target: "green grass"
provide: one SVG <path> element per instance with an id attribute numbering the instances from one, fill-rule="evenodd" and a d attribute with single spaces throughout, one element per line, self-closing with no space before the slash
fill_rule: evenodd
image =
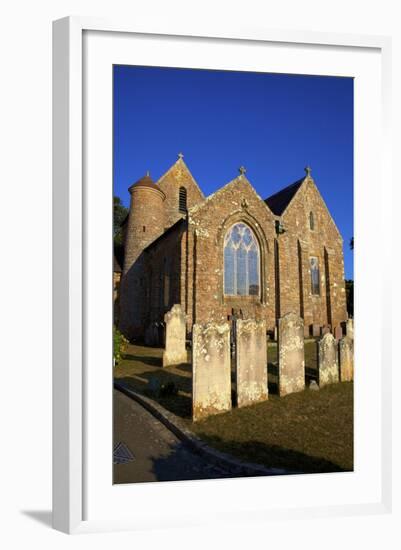
<path id="1" fill-rule="evenodd" d="M 328 386 L 317 392 L 308 390 L 280 398 L 275 395 L 269 395 L 269 400 L 265 402 L 208 418 L 193 425 L 193 430 L 203 439 L 220 450 L 229 453 L 242 459 L 275 467 L 304 472 L 327 472 L 353 470 L 353 383 L 342 383 Z"/>
<path id="2" fill-rule="evenodd" d="M 353 383 L 334 384 L 317 391 L 307 390 L 280 398 L 276 395 L 277 369 L 277 350 L 275 343 L 269 343 L 268 349 L 269 371 L 269 398 L 266 402 L 220 414 L 195 423 L 191 419 L 191 396 L 192 386 L 191 365 L 187 363 L 173 367 L 162 368 L 162 349 L 129 345 L 120 363 L 114 370 L 115 377 L 123 381 L 135 390 L 151 397 L 167 409 L 183 419 L 189 428 L 213 447 L 247 461 L 263 464 L 267 466 L 309 473 L 320 472 L 348 471 L 353 469 Z M 305 344 L 306 384 L 317 377 L 316 343 L 308 340 Z M 178 389 L 178 395 L 161 397 L 149 391 L 149 382 L 157 380 L 160 385 L 173 382 Z"/>

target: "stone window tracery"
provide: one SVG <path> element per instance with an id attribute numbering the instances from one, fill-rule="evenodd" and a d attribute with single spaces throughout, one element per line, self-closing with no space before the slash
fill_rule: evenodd
<path id="1" fill-rule="evenodd" d="M 230 295 L 243 296 L 252 295 L 256 296 L 260 295 L 260 252 L 258 243 L 252 230 L 242 222 L 234 224 L 227 232 L 224 241 L 224 295 Z"/>

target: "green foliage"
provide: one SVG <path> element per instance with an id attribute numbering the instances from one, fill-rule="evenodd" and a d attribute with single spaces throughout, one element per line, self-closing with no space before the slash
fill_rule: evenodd
<path id="1" fill-rule="evenodd" d="M 114 195 L 113 200 L 113 236 L 114 254 L 120 266 L 122 267 L 124 263 L 124 230 L 123 232 L 122 224 L 126 218 L 129 212 L 128 208 L 124 207 L 120 198 Z"/>
<path id="2" fill-rule="evenodd" d="M 113 344 L 114 362 L 116 367 L 119 363 L 123 353 L 128 343 L 128 341 L 120 331 L 115 327 L 113 327 Z"/>
<path id="3" fill-rule="evenodd" d="M 121 199 L 115 195 L 113 198 L 113 234 L 115 238 L 120 231 L 121 233 L 121 226 L 123 222 L 128 214 L 129 210 L 122 203 Z"/>
<path id="4" fill-rule="evenodd" d="M 354 281 L 352 280 L 345 280 L 346 295 L 347 309 L 349 316 L 353 317 L 354 313 Z"/>

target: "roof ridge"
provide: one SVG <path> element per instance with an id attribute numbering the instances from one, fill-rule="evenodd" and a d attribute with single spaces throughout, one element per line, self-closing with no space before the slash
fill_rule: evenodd
<path id="1" fill-rule="evenodd" d="M 173 169 L 179 163 L 183 165 L 189 174 L 193 182 L 198 189 L 201 194 L 202 197 L 205 198 L 205 196 L 202 190 L 197 182 L 188 166 L 183 159 L 183 154 L 179 152 L 178 158 L 168 169 L 166 172 L 164 172 L 156 182 L 157 185 L 160 185 L 160 181 L 164 179 Z"/>

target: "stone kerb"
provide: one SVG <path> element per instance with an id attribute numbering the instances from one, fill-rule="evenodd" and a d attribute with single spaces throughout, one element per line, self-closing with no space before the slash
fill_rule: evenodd
<path id="1" fill-rule="evenodd" d="M 268 400 L 267 359 L 267 349 L 266 326 L 265 321 L 249 320 L 239 320 L 236 321 L 236 371 L 237 393 L 237 403 L 238 407 L 250 405 L 257 402 Z"/>
<path id="2" fill-rule="evenodd" d="M 339 342 L 339 352 L 340 374 L 340 382 L 348 381 L 352 381 L 354 376 L 354 359 L 353 355 L 354 351 L 354 343 L 353 339 L 348 336 L 344 336 Z"/>
<path id="3" fill-rule="evenodd" d="M 230 410 L 232 406 L 231 397 L 231 371 L 230 348 L 230 329 L 228 323 L 209 323 L 205 324 L 194 324 L 192 334 L 193 342 L 192 346 L 193 390 L 192 394 L 193 400 L 193 420 L 196 421 L 211 415 Z"/>
<path id="4" fill-rule="evenodd" d="M 334 336 L 330 333 L 326 333 L 318 343 L 318 374 L 319 386 L 322 387 L 328 384 L 339 382 L 339 373 L 337 353 L 337 344 Z"/>
<path id="5" fill-rule="evenodd" d="M 163 367 L 187 362 L 186 341 L 186 317 L 182 309 L 180 304 L 175 304 L 170 311 L 165 314 L 164 319 L 166 327 L 165 328 L 165 349 L 163 353 Z"/>
<path id="6" fill-rule="evenodd" d="M 305 371 L 304 348 L 304 324 L 302 319 L 294 313 L 288 313 L 282 317 L 279 321 L 278 346 L 279 350 L 278 354 L 279 366 L 279 395 L 282 396 L 295 392 L 302 391 L 305 387 Z"/>

